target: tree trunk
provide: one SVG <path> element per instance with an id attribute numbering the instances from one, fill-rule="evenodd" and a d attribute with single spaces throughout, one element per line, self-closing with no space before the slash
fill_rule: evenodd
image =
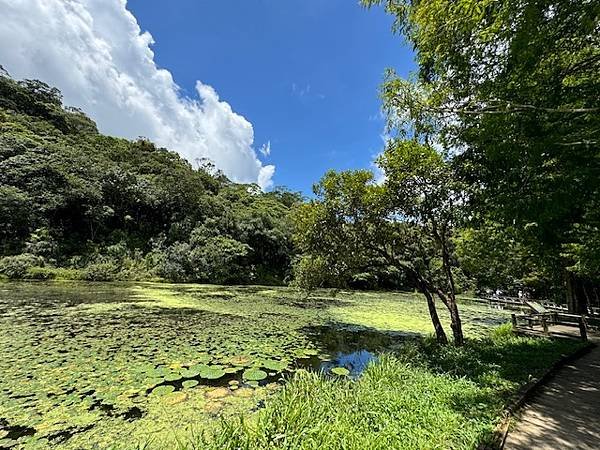
<path id="1" fill-rule="evenodd" d="M 593 291 L 594 288 L 592 283 L 588 283 L 587 281 L 583 281 L 582 283 L 582 287 L 584 294 L 586 302 L 586 314 L 591 314 L 592 312 L 593 300 L 591 296 L 587 286 Z"/>
<path id="2" fill-rule="evenodd" d="M 448 342 L 447 336 L 444 330 L 438 315 L 436 307 L 434 298 L 430 291 L 423 285 L 421 285 L 421 289 L 427 300 L 429 311 L 430 316 L 435 330 L 437 342 L 445 346 Z"/>
<path id="3" fill-rule="evenodd" d="M 565 276 L 566 293 L 567 301 L 567 305 L 569 313 L 575 313 L 577 308 L 576 309 L 576 304 L 573 283 L 572 276 L 573 275 L 566 271 Z"/>
<path id="4" fill-rule="evenodd" d="M 442 227 L 441 234 L 438 230 L 437 225 L 433 222 L 433 232 L 441 247 L 442 253 L 442 262 L 449 289 L 449 295 L 446 295 L 441 289 L 437 289 L 438 295 L 448 309 L 451 317 L 451 326 L 453 333 L 455 345 L 460 346 L 464 345 L 464 337 L 460 315 L 456 299 L 456 291 L 454 278 L 452 272 L 446 230 L 445 226 Z"/>
<path id="5" fill-rule="evenodd" d="M 458 347 L 464 345 L 464 335 L 462 327 L 462 323 L 459 312 L 457 303 L 455 297 L 446 295 L 441 289 L 437 289 L 436 292 L 438 296 L 446 306 L 450 314 L 451 322 L 451 326 L 455 343 Z"/>
<path id="6" fill-rule="evenodd" d="M 455 344 L 458 346 L 464 346 L 464 336 L 462 327 L 462 323 L 459 312 L 457 304 L 455 300 L 452 300 L 450 313 L 451 317 L 451 326 L 453 333 Z"/>
<path id="7" fill-rule="evenodd" d="M 567 272 L 565 276 L 566 282 L 567 304 L 569 313 L 574 314 L 586 314 L 587 306 L 582 287 L 582 283 L 574 274 Z"/>

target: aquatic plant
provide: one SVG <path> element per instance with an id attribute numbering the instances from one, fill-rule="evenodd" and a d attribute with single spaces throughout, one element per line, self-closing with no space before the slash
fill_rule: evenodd
<path id="1" fill-rule="evenodd" d="M 347 376 L 351 373 L 350 372 L 347 368 L 341 367 L 335 367 L 331 369 L 331 371 L 332 373 L 339 376 Z"/>
<path id="2" fill-rule="evenodd" d="M 107 447 L 119 442 L 143 441 L 150 433 L 157 443 L 170 439 L 173 425 L 185 431 L 192 422 L 210 429 L 215 423 L 215 415 L 224 416 L 252 411 L 259 401 L 274 395 L 278 386 L 260 385 L 266 378 L 301 367 L 319 368 L 320 359 L 331 359 L 336 364 L 336 352 L 354 351 L 369 345 L 382 350 L 395 341 L 388 332 L 402 330 L 404 322 L 413 330 L 415 317 L 422 314 L 420 303 L 409 294 L 381 293 L 341 293 L 331 301 L 326 291 L 315 305 L 298 305 L 296 293 L 286 288 L 230 287 L 141 283 L 133 284 L 84 284 L 76 282 L 2 284 L 0 295 L 0 379 L 9 380 L 0 391 L 0 414 L 11 426 L 36 430 L 32 436 L 21 436 L 18 445 L 27 448 L 47 448 L 52 436 L 66 436 L 58 447 L 66 449 Z M 463 313 L 468 327 L 479 333 L 507 317 L 505 313 L 478 306 L 464 306 Z M 227 386 L 231 394 L 205 410 L 207 385 Z M 426 334 L 430 331 L 427 323 L 419 331 Z M 369 336 L 367 340 L 355 340 L 356 335 Z M 379 320 L 375 315 L 362 313 L 378 310 Z M 227 383 L 233 379 L 246 386 Z M 249 370 L 251 375 L 244 377 L 243 372 Z"/>
<path id="3" fill-rule="evenodd" d="M 268 375 L 267 373 L 259 369 L 249 369 L 243 372 L 243 378 L 248 381 L 260 381 L 265 379 Z"/>

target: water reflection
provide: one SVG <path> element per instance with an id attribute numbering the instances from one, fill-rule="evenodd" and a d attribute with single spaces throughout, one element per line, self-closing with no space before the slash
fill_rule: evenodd
<path id="1" fill-rule="evenodd" d="M 350 372 L 348 376 L 354 379 L 358 378 L 371 362 L 376 361 L 378 353 L 388 350 L 406 341 L 420 337 L 417 333 L 388 333 L 363 327 L 346 328 L 333 324 L 328 326 L 310 327 L 303 329 L 314 343 L 324 350 L 325 355 L 316 356 L 298 361 L 298 366 L 331 375 L 331 369 L 339 367 L 345 368 Z"/>
<path id="2" fill-rule="evenodd" d="M 346 368 L 350 372 L 349 377 L 354 379 L 358 378 L 371 362 L 376 360 L 377 356 L 369 351 L 365 350 L 361 350 L 351 353 L 337 353 L 331 361 L 322 361 L 320 365 L 319 370 L 326 373 L 330 373 L 331 369 L 338 367 Z"/>

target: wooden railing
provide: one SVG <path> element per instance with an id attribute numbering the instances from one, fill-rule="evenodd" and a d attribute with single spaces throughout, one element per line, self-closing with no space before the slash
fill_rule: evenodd
<path id="1" fill-rule="evenodd" d="M 551 336 L 551 326 L 555 325 L 571 327 L 579 329 L 579 335 L 583 341 L 588 341 L 588 323 L 586 317 L 582 315 L 576 315 L 557 312 L 552 312 L 547 314 L 524 314 L 522 315 L 512 314 L 512 324 L 515 332 L 524 331 L 533 331 L 536 325 L 541 326 L 543 335 Z M 526 323 L 527 327 L 521 326 L 521 323 Z"/>

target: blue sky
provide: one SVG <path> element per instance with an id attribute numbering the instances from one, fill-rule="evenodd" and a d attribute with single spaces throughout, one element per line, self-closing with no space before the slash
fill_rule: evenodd
<path id="1" fill-rule="evenodd" d="M 402 75 L 407 75 L 414 65 L 412 53 L 399 36 L 391 34 L 391 18 L 378 8 L 366 10 L 352 0 L 278 0 L 235 1 L 179 0 L 175 2 L 160 0 L 129 0 L 127 7 L 133 14 L 143 31 L 149 31 L 154 38 L 155 63 L 171 72 L 175 81 L 187 95 L 193 96 L 197 79 L 215 88 L 221 98 L 253 124 L 256 149 L 270 140 L 272 149 L 270 156 L 260 158 L 266 163 L 276 165 L 274 182 L 308 194 L 312 186 L 327 170 L 369 167 L 374 155 L 381 150 L 384 121 L 379 117 L 380 105 L 378 90 L 385 67 L 393 67 Z"/>

